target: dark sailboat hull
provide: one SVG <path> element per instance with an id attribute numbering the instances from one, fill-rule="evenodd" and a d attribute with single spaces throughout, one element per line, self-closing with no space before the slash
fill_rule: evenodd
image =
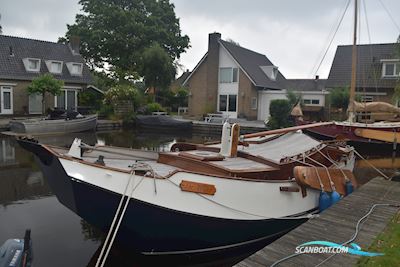
<path id="1" fill-rule="evenodd" d="M 116 238 L 118 245 L 135 251 L 146 256 L 171 257 L 210 257 L 214 262 L 231 257 L 238 261 L 272 242 L 294 228 L 306 221 L 304 217 L 297 219 L 292 218 L 247 220 L 225 219 L 183 212 L 155 205 L 131 198 L 120 228 Z M 20 145 L 27 150 L 35 154 L 38 162 L 53 191 L 60 202 L 84 219 L 107 233 L 116 211 L 121 195 L 68 176 L 57 157 L 41 145 L 30 141 L 19 140 Z"/>

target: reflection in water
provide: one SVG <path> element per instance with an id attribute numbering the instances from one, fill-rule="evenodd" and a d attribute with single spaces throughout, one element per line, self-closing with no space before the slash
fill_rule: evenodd
<path id="1" fill-rule="evenodd" d="M 58 202 L 40 171 L 34 160 L 33 155 L 20 148 L 13 138 L 5 137 L 0 139 L 0 244 L 11 237 L 18 237 L 27 228 L 32 228 L 32 234 L 34 254 L 34 266 L 46 267 L 55 266 L 95 266 L 104 235 L 97 229 L 81 219 Z M 67 136 L 43 136 L 38 138 L 40 142 L 60 146 L 69 147 L 75 137 L 81 138 L 83 142 L 93 146 L 99 140 L 109 145 L 165 151 L 169 149 L 174 142 L 181 142 L 202 143 L 217 140 L 219 136 L 209 137 L 184 133 L 170 135 L 153 131 L 115 131 L 100 133 L 84 133 Z M 114 246 L 105 266 L 164 266 L 171 265 L 171 260 L 158 260 L 154 262 L 140 255 L 136 255 Z M 379 168 L 390 177 L 400 169 L 400 158 L 392 158 L 380 158 L 370 159 L 370 162 Z M 362 161 L 356 163 L 355 175 L 362 185 L 379 174 Z"/>

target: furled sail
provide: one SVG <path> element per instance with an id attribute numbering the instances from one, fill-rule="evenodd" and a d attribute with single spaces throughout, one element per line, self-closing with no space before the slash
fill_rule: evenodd
<path id="1" fill-rule="evenodd" d="M 354 111 L 359 112 L 376 112 L 383 113 L 381 112 L 387 113 L 391 113 L 400 114 L 400 108 L 385 102 L 372 102 L 362 103 L 354 101 Z"/>

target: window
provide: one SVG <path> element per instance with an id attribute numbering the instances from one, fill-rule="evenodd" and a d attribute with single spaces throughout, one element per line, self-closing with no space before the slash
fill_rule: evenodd
<path id="1" fill-rule="evenodd" d="M 236 112 L 237 96 L 238 95 L 229 95 L 228 110 L 230 112 Z"/>
<path id="2" fill-rule="evenodd" d="M 361 98 L 361 102 L 373 102 L 373 96 L 367 95 L 362 95 Z"/>
<path id="3" fill-rule="evenodd" d="M 252 110 L 256 110 L 257 108 L 257 97 L 252 97 L 251 100 L 251 108 Z"/>
<path id="4" fill-rule="evenodd" d="M 398 62 L 384 62 L 383 64 L 382 73 L 382 77 L 396 77 L 400 76 L 400 63 Z"/>
<path id="5" fill-rule="evenodd" d="M 227 95 L 220 95 L 219 104 L 219 111 L 222 112 L 227 111 Z"/>
<path id="6" fill-rule="evenodd" d="M 238 68 L 220 68 L 219 71 L 219 82 L 222 83 L 229 83 L 238 82 Z"/>
<path id="7" fill-rule="evenodd" d="M 40 59 L 32 58 L 24 58 L 23 61 L 26 71 L 35 72 L 39 72 L 40 70 L 40 64 L 41 60 Z"/>
<path id="8" fill-rule="evenodd" d="M 219 111 L 222 112 L 236 112 L 237 108 L 237 95 L 220 95 L 219 98 Z"/>
<path id="9" fill-rule="evenodd" d="M 75 76 L 79 76 L 82 75 L 83 65 L 82 63 L 77 63 L 70 62 L 66 63 L 68 69 L 71 75 Z"/>
<path id="10" fill-rule="evenodd" d="M 78 90 L 74 89 L 62 89 L 61 92 L 61 94 L 55 97 L 55 107 L 62 109 L 71 110 L 76 110 L 77 106 L 77 98 Z"/>
<path id="11" fill-rule="evenodd" d="M 308 105 L 318 105 L 320 104 L 320 100 L 318 99 L 303 99 L 303 104 Z"/>
<path id="12" fill-rule="evenodd" d="M 48 60 L 47 62 L 46 60 L 46 65 L 50 73 L 58 74 L 62 73 L 62 67 L 63 63 L 62 61 Z"/>

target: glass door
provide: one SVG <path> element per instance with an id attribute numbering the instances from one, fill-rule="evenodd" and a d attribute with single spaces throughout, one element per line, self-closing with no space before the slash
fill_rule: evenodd
<path id="1" fill-rule="evenodd" d="M 237 95 L 235 94 L 223 94 L 219 95 L 219 111 L 223 113 L 224 114 L 229 115 L 229 118 L 237 118 Z"/>
<path id="2" fill-rule="evenodd" d="M 12 87 L 8 86 L 2 86 L 0 90 L 1 104 L 1 114 L 13 114 L 13 92 Z"/>
<path id="3" fill-rule="evenodd" d="M 30 94 L 29 97 L 29 114 L 42 114 L 42 100 L 43 98 L 41 94 Z"/>

